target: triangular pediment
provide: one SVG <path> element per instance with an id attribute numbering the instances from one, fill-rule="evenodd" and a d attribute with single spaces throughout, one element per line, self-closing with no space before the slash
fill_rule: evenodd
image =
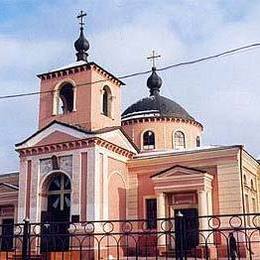
<path id="1" fill-rule="evenodd" d="M 0 183 L 0 194 L 7 192 L 11 192 L 18 191 L 19 188 L 15 185 L 14 185 L 7 183 Z"/>
<path id="2" fill-rule="evenodd" d="M 58 143 L 74 141 L 80 139 L 76 137 L 66 133 L 59 131 L 54 131 L 54 132 L 49 134 L 49 135 L 42 139 L 37 143 L 34 145 L 38 146 L 49 145 L 54 143 Z"/>
<path id="3" fill-rule="evenodd" d="M 17 149 L 22 149 L 30 147 L 38 146 L 42 145 L 51 144 L 69 141 L 73 141 L 79 139 L 85 139 L 89 137 L 92 137 L 93 135 L 84 132 L 68 125 L 62 123 L 56 122 L 54 122 L 49 125 L 33 134 L 33 135 L 22 142 L 16 145 Z"/>
<path id="4" fill-rule="evenodd" d="M 195 175 L 206 173 L 205 171 L 194 168 L 178 165 L 174 165 L 176 166 L 171 167 L 157 173 L 150 178 L 155 179 L 160 179 L 173 177 L 182 176 L 187 176 L 197 174 Z"/>
<path id="5" fill-rule="evenodd" d="M 126 137 L 121 130 L 122 129 L 115 129 L 115 130 L 108 132 L 97 135 L 104 140 L 105 140 L 118 146 L 124 149 L 132 152 L 136 154 L 137 152 L 137 148 L 135 147 L 133 147 L 133 145 Z"/>

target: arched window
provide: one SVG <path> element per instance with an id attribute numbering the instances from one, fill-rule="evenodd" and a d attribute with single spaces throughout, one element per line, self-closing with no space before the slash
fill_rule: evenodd
<path id="1" fill-rule="evenodd" d="M 155 136 L 153 132 L 151 131 L 146 131 L 143 135 L 143 149 L 146 150 L 155 149 Z"/>
<path id="2" fill-rule="evenodd" d="M 71 184 L 69 179 L 66 175 L 62 174 L 58 174 L 50 182 L 47 194 L 48 196 L 48 211 L 52 211 L 56 212 L 63 211 L 65 215 L 65 213 L 69 212 L 70 208 L 70 204 Z"/>
<path id="3" fill-rule="evenodd" d="M 41 249 L 44 253 L 46 249 L 52 251 L 63 251 L 69 249 L 69 223 L 70 219 L 71 197 L 71 183 L 69 178 L 65 174 L 57 172 L 50 177 L 49 182 L 47 188 L 47 210 L 42 212 L 41 218 L 43 222 L 50 222 L 48 226 L 42 228 L 41 232 L 42 236 L 41 243 Z M 46 239 L 46 235 L 51 233 L 49 232 L 53 232 L 53 239 Z"/>
<path id="4" fill-rule="evenodd" d="M 185 142 L 185 136 L 183 132 L 182 131 L 178 131 L 174 133 L 174 148 L 178 150 L 179 149 L 184 149 L 186 147 Z"/>
<path id="5" fill-rule="evenodd" d="M 63 85 L 60 90 L 59 92 L 58 109 L 58 114 L 66 114 L 72 112 L 74 108 L 74 91 L 73 87 L 70 83 L 66 83 L 68 84 Z"/>
<path id="6" fill-rule="evenodd" d="M 247 182 L 246 175 L 243 175 L 243 180 L 244 186 L 247 186 Z"/>
<path id="7" fill-rule="evenodd" d="M 106 85 L 103 89 L 102 100 L 102 113 L 106 116 L 110 117 L 111 115 L 112 96 L 110 88 L 107 86 Z"/>
<path id="8" fill-rule="evenodd" d="M 254 190 L 254 183 L 252 179 L 251 180 L 251 190 Z"/>
<path id="9" fill-rule="evenodd" d="M 200 137 L 198 135 L 196 138 L 196 147 L 200 147 L 201 143 Z"/>

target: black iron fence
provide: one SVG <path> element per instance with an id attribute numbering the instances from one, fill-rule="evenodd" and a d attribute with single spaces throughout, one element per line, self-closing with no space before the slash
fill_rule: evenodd
<path id="1" fill-rule="evenodd" d="M 228 215 L 209 216 L 197 217 L 186 217 L 181 214 L 177 214 L 175 218 L 160 219 L 156 219 L 152 226 L 149 221 L 144 219 L 140 220 L 88 221 L 75 223 L 69 222 L 56 222 L 32 223 L 26 220 L 20 224 L 9 224 L 0 226 L 1 231 L 0 236 L 1 247 L 0 256 L 0 260 L 22 259 L 26 260 L 33 259 L 67 260 L 102 259 L 216 259 L 260 259 L 260 214 Z"/>

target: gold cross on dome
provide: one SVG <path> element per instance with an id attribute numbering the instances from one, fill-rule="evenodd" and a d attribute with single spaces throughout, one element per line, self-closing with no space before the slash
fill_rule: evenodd
<path id="1" fill-rule="evenodd" d="M 156 55 L 154 49 L 152 52 L 152 55 L 146 58 L 149 60 L 152 59 L 153 65 L 154 68 L 155 66 L 155 59 L 159 58 L 162 56 L 160 55 Z"/>
<path id="2" fill-rule="evenodd" d="M 84 22 L 84 17 L 88 15 L 83 11 L 81 10 L 79 15 L 77 17 L 80 21 L 80 23 L 79 23 L 81 26 L 82 28 L 85 23 Z"/>

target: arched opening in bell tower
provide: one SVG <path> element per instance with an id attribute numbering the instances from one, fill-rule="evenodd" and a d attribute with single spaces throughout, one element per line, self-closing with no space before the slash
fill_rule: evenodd
<path id="1" fill-rule="evenodd" d="M 110 88 L 107 86 L 106 85 L 103 89 L 102 94 L 103 92 L 102 99 L 102 113 L 106 116 L 110 117 L 111 115 L 112 98 L 112 94 Z"/>
<path id="2" fill-rule="evenodd" d="M 59 93 L 58 110 L 58 114 L 66 114 L 72 112 L 74 108 L 74 92 L 73 87 L 70 83 L 66 83 L 68 84 L 63 85 L 60 90 Z"/>

